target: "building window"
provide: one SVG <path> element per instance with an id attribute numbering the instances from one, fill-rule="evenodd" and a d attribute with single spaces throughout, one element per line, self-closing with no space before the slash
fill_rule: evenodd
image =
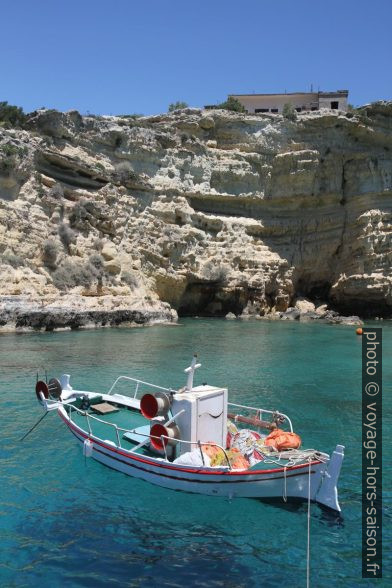
<path id="1" fill-rule="evenodd" d="M 301 107 L 297 107 L 296 109 L 295 107 L 296 112 L 301 112 L 302 110 L 302 108 Z"/>
<path id="2" fill-rule="evenodd" d="M 331 109 L 338 109 L 339 105 L 339 102 L 337 101 L 331 101 Z"/>
<path id="3" fill-rule="evenodd" d="M 315 111 L 319 109 L 316 107 L 311 107 L 311 111 Z"/>
<path id="4" fill-rule="evenodd" d="M 271 108 L 271 113 L 278 113 L 278 111 L 279 113 L 278 108 Z"/>
<path id="5" fill-rule="evenodd" d="M 260 109 L 255 109 L 255 113 L 264 113 L 269 112 L 269 109 L 265 108 L 258 108 Z"/>

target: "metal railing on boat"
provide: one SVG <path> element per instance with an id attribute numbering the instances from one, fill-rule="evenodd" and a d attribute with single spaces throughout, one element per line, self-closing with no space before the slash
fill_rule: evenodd
<path id="1" fill-rule="evenodd" d="M 288 423 L 290 428 L 290 432 L 293 432 L 293 428 L 291 420 L 287 415 L 278 411 L 272 411 L 270 410 L 253 407 L 228 402 L 228 406 L 230 406 L 242 409 L 251 411 L 255 411 L 261 417 L 265 412 L 265 414 L 269 414 L 273 416 L 278 416 L 284 418 Z"/>
<path id="2" fill-rule="evenodd" d="M 133 398 L 136 399 L 139 389 L 140 385 L 143 385 L 170 393 L 174 393 L 177 391 L 171 388 L 167 388 L 146 382 L 139 379 L 134 378 L 127 376 L 119 376 L 114 382 L 110 388 L 107 394 L 112 395 L 114 389 L 119 381 L 123 380 L 130 381 L 136 383 L 136 386 Z M 264 414 L 281 417 L 286 420 L 290 428 L 290 432 L 293 432 L 293 428 L 291 420 L 286 414 L 280 412 L 275 410 L 275 411 L 228 402 L 228 406 L 256 412 L 259 419 Z"/>
<path id="3" fill-rule="evenodd" d="M 232 468 L 226 450 L 221 445 L 212 442 L 202 443 L 199 441 L 193 442 L 166 436 L 167 435 L 153 436 L 149 435 L 140 432 L 135 429 L 128 429 L 120 427 L 117 424 L 106 421 L 94 415 L 92 415 L 70 404 L 62 404 L 63 407 L 68 408 L 68 415 L 70 422 L 73 422 L 71 414 L 74 410 L 86 418 L 89 435 L 95 437 L 90 423 L 90 419 L 97 421 L 114 428 L 116 433 L 117 443 L 118 448 L 123 449 L 119 432 L 128 433 L 133 433 L 137 432 L 138 435 L 146 438 L 143 442 L 138 444 L 135 448 L 125 450 L 136 454 L 138 449 L 145 444 L 146 444 L 149 439 L 153 438 L 161 441 L 165 456 L 165 460 L 169 462 L 166 450 L 166 446 L 163 441 L 165 439 L 183 444 L 194 445 L 199 447 L 203 464 L 205 463 L 201 445 L 206 445 L 216 447 L 223 451 L 228 466 L 221 466 L 223 467 L 227 467 L 231 470 Z M 175 419 L 178 415 L 178 414 L 172 417 L 171 421 Z"/>
<path id="4" fill-rule="evenodd" d="M 175 392 L 175 390 L 168 388 L 167 388 L 153 384 L 134 378 L 126 376 L 119 376 L 112 385 L 107 394 L 111 395 L 115 387 L 120 380 L 126 380 L 131 381 L 136 383 L 136 387 L 134 395 L 134 398 L 136 398 L 139 388 L 140 384 L 160 390 L 167 392 Z"/>

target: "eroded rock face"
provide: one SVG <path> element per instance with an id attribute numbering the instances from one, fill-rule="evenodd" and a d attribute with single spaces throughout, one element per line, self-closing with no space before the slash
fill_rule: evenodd
<path id="1" fill-rule="evenodd" d="M 246 115 L 222 111 L 182 110 L 175 113 L 143 118 L 81 116 L 76 112 L 39 111 L 31 114 L 25 130 L 0 130 L 0 267 L 3 316 L 11 295 L 14 306 L 20 300 L 19 313 L 26 307 L 26 300 L 45 309 L 59 308 L 67 298 L 68 309 L 79 308 L 80 312 L 126 312 L 151 310 L 172 321 L 176 314 L 195 314 L 259 316 L 284 312 L 304 296 L 317 304 L 327 301 L 340 311 L 368 316 L 384 316 L 392 313 L 392 104 L 379 102 L 353 115 L 330 111 L 300 115 L 295 123 L 276 115 Z M 309 313 L 316 308 L 306 302 Z"/>

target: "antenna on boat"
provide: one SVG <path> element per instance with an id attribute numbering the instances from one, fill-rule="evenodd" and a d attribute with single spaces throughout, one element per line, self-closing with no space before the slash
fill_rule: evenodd
<path id="1" fill-rule="evenodd" d="M 186 391 L 191 391 L 193 387 L 193 381 L 194 373 L 197 368 L 201 367 L 201 363 L 196 363 L 197 358 L 197 354 L 194 354 L 192 361 L 190 366 L 183 371 L 188 374 L 188 377 L 186 387 Z"/>

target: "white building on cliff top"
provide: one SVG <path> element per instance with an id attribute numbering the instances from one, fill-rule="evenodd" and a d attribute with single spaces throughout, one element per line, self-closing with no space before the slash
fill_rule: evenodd
<path id="1" fill-rule="evenodd" d="M 347 111 L 347 106 L 348 90 L 339 90 L 335 92 L 308 92 L 296 93 L 274 94 L 240 94 L 238 95 L 232 94 L 228 96 L 238 100 L 244 107 L 248 113 L 264 113 L 268 112 L 275 113 L 281 113 L 284 105 L 289 104 L 293 106 L 297 112 L 310 111 L 314 111 L 323 108 L 331 110 L 338 110 Z"/>

